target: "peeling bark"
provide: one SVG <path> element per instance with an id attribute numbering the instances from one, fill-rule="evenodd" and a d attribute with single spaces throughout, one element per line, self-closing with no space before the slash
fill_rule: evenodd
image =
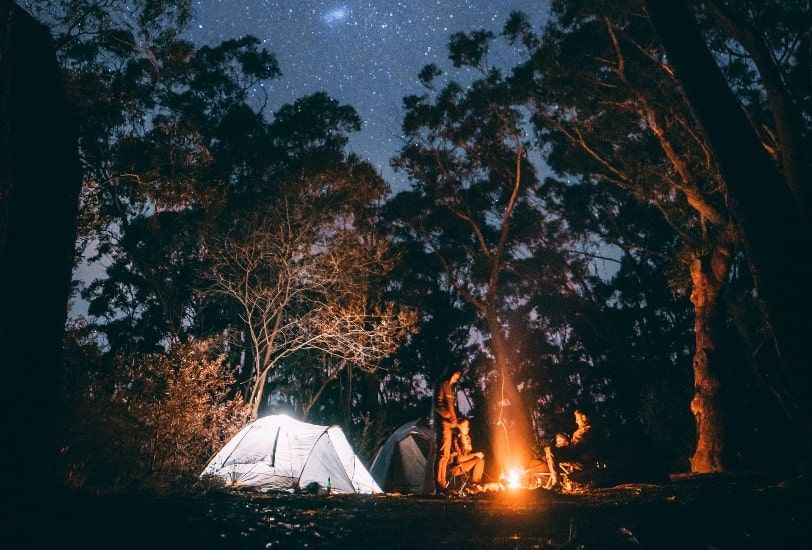
<path id="1" fill-rule="evenodd" d="M 724 471 L 725 431 L 720 376 L 720 355 L 717 349 L 723 327 L 723 318 L 720 298 L 729 274 L 732 258 L 732 252 L 727 243 L 723 242 L 714 248 L 709 254 L 695 258 L 690 269 L 692 284 L 691 301 L 694 307 L 695 351 L 693 361 L 694 385 L 694 396 L 691 402 L 691 410 L 695 418 L 697 438 L 696 448 L 691 460 L 691 471 L 699 474 Z"/>
<path id="2" fill-rule="evenodd" d="M 808 342 L 812 329 L 812 292 L 808 286 L 812 276 L 812 265 L 807 260 L 812 244 L 808 218 L 804 216 L 782 175 L 761 145 L 740 104 L 730 89 L 698 31 L 694 16 L 682 0 L 645 0 L 646 8 L 706 135 L 720 167 L 728 198 L 744 237 L 758 291 L 767 308 L 782 360 L 789 367 L 792 374 L 791 384 L 802 410 L 803 421 L 807 426 L 812 414 L 812 356 Z M 812 439 L 808 430 L 804 437 L 808 460 L 812 455 Z"/>

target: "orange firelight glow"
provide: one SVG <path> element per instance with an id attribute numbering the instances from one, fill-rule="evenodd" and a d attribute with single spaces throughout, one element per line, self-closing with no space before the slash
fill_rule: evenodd
<path id="1" fill-rule="evenodd" d="M 507 476 L 508 488 L 515 489 L 522 487 L 521 480 L 522 473 L 522 469 L 515 467 L 511 467 L 508 471 Z"/>
<path id="2" fill-rule="evenodd" d="M 530 442 L 534 440 L 529 420 L 516 384 L 512 381 L 507 365 L 497 359 L 494 383 L 486 394 L 488 420 L 492 442 L 490 461 L 499 467 L 499 482 L 502 487 L 513 490 L 524 488 L 530 488 L 531 482 L 523 465 L 531 464 L 533 459 Z"/>

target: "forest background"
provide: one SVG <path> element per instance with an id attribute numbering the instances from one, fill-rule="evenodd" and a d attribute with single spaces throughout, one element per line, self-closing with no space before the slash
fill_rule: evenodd
<path id="1" fill-rule="evenodd" d="M 403 148 L 391 162 L 409 185 L 395 190 L 347 141 L 363 124 L 354 108 L 317 92 L 270 112 L 250 92 L 257 84 L 283 78 L 273 54 L 250 36 L 201 47 L 185 38 L 193 6 L 178 1 L 70 0 L 30 3 L 29 10 L 51 29 L 70 104 L 77 115 L 83 183 L 74 263 L 103 266 L 99 278 L 74 281 L 74 300 L 86 303 L 87 313 L 69 318 L 59 419 L 60 467 L 68 484 L 105 492 L 134 488 L 168 489 L 191 484 L 209 456 L 248 420 L 275 410 L 309 421 L 344 426 L 360 455 L 368 460 L 389 433 L 404 422 L 429 415 L 431 386 L 449 365 L 465 367 L 463 407 L 477 420 L 475 438 L 501 454 L 499 431 L 508 424 L 518 446 L 536 450 L 569 426 L 573 406 L 589 404 L 613 438 L 655 447 L 673 471 L 714 472 L 735 469 L 795 467 L 808 455 L 809 351 L 803 349 L 811 291 L 802 266 L 808 245 L 811 9 L 808 2 L 676 2 L 699 33 L 674 43 L 660 2 L 554 1 L 543 28 L 533 26 L 534 14 L 512 14 L 500 35 L 476 29 L 451 36 L 448 66 L 428 65 L 416 76 L 426 91 L 403 98 Z M 711 58 L 729 96 L 715 96 L 690 78 L 702 57 L 686 65 L 679 49 L 693 47 Z M 514 49 L 522 60 L 514 66 L 494 65 L 487 52 L 497 42 Z M 747 152 L 730 166 L 729 150 Z M 711 121 L 702 105 L 717 109 Z M 762 158 L 761 171 L 747 168 Z"/>

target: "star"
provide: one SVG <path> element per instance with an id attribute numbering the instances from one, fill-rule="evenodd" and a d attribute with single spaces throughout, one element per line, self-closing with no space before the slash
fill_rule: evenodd
<path id="1" fill-rule="evenodd" d="M 405 95 L 426 93 L 416 76 L 426 63 L 435 63 L 455 78 L 470 79 L 467 75 L 453 70 L 448 59 L 447 46 L 451 33 L 485 28 L 498 36 L 511 11 L 520 10 L 533 15 L 537 27 L 542 21 L 549 0 L 428 0 L 418 2 L 413 0 L 245 0 L 236 11 L 233 3 L 221 0 L 195 0 L 196 8 L 189 35 L 196 44 L 211 44 L 249 34 L 257 35 L 265 48 L 276 55 L 282 71 L 281 78 L 255 91 L 257 104 L 266 104 L 269 115 L 284 104 L 322 90 L 342 103 L 352 105 L 364 120 L 363 129 L 350 137 L 349 149 L 375 164 L 392 186 L 405 185 L 404 176 L 393 171 L 389 160 L 398 153 L 402 140 L 389 140 L 389 136 L 399 135 L 403 117 L 402 100 Z M 515 62 L 518 54 L 497 40 L 491 58 L 509 64 Z"/>

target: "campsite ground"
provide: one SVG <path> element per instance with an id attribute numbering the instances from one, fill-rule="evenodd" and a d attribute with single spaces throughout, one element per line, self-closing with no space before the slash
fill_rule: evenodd
<path id="1" fill-rule="evenodd" d="M 812 517 L 806 504 L 810 494 L 808 483 L 753 474 L 714 476 L 678 476 L 665 485 L 630 485 L 575 495 L 559 495 L 544 490 L 491 492 L 470 497 L 449 499 L 430 496 L 338 496 L 242 494 L 216 492 L 170 497 L 65 495 L 47 504 L 47 512 L 35 522 L 39 530 L 24 532 L 22 525 L 12 526 L 5 541 L 16 540 L 58 548 L 120 548 L 261 549 L 277 547 L 416 548 L 720 548 L 784 548 L 807 547 Z"/>

